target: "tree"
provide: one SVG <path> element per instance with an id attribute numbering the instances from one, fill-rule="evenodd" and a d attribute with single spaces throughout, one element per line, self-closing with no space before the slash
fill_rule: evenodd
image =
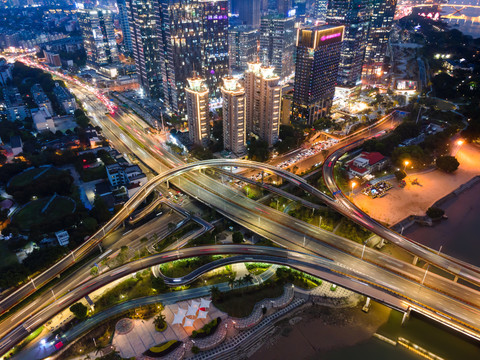
<path id="1" fill-rule="evenodd" d="M 229 277 L 227 282 L 228 282 L 229 287 L 230 287 L 232 290 L 235 284 L 235 278 L 233 277 Z"/>
<path id="2" fill-rule="evenodd" d="M 87 313 L 88 309 L 86 306 L 81 303 L 75 303 L 69 308 L 72 313 L 73 313 L 75 317 L 81 320 L 85 319 L 87 317 Z"/>
<path id="3" fill-rule="evenodd" d="M 158 291 L 159 292 L 164 292 L 167 288 L 167 287 L 163 278 L 161 277 L 152 277 L 151 282 L 153 290 L 154 289 Z"/>
<path id="4" fill-rule="evenodd" d="M 210 289 L 210 294 L 212 298 L 213 301 L 222 301 L 223 299 L 223 295 L 224 295 L 222 291 L 216 286 L 212 286 Z"/>
<path id="5" fill-rule="evenodd" d="M 7 158 L 4 154 L 0 153 L 0 165 L 4 165 L 6 163 L 7 159 Z"/>
<path id="6" fill-rule="evenodd" d="M 90 273 L 92 277 L 96 277 L 99 273 L 99 271 L 97 266 L 95 266 L 91 268 Z"/>
<path id="7" fill-rule="evenodd" d="M 164 315 L 160 313 L 160 314 L 155 317 L 153 322 L 157 331 L 163 331 L 166 327 L 166 319 L 165 315 Z"/>
<path id="8" fill-rule="evenodd" d="M 95 217 L 98 222 L 99 223 L 103 223 L 109 220 L 111 216 L 111 214 L 105 202 L 101 197 L 97 195 L 94 200 L 94 207 L 92 210 L 92 216 Z"/>
<path id="9" fill-rule="evenodd" d="M 405 172 L 406 171 L 400 170 L 396 170 L 394 174 L 397 180 L 400 181 L 404 179 L 407 175 Z"/>
<path id="10" fill-rule="evenodd" d="M 252 284 L 253 282 L 253 276 L 251 274 L 247 274 L 245 275 L 244 275 L 243 279 L 242 279 L 245 284 Z"/>
<path id="11" fill-rule="evenodd" d="M 235 231 L 232 235 L 232 240 L 234 244 L 241 244 L 243 241 L 243 236 L 241 232 L 239 231 Z"/>
<path id="12" fill-rule="evenodd" d="M 429 217 L 432 219 L 436 219 L 441 218 L 444 214 L 445 213 L 443 209 L 436 207 L 429 207 L 426 213 L 428 217 Z"/>
<path id="13" fill-rule="evenodd" d="M 441 156 L 436 159 L 436 164 L 438 168 L 448 173 L 451 173 L 458 169 L 459 164 L 458 160 L 455 157 L 451 156 Z"/>

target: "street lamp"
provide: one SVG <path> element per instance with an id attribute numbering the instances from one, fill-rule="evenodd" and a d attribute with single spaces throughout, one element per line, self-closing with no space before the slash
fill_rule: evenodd
<path id="1" fill-rule="evenodd" d="M 404 163 L 404 171 L 406 174 L 406 167 L 411 163 L 407 160 L 405 160 Z"/>
<path id="2" fill-rule="evenodd" d="M 458 140 L 457 141 L 457 145 L 460 146 L 464 144 L 464 140 L 460 139 Z"/>
<path id="3" fill-rule="evenodd" d="M 352 181 L 351 184 L 351 192 L 350 196 L 354 195 L 353 194 L 353 191 L 356 186 L 357 185 L 355 181 Z"/>

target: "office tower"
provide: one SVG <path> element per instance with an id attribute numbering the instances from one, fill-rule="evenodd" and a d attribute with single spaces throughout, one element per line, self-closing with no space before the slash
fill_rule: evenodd
<path id="1" fill-rule="evenodd" d="M 314 5 L 314 16 L 317 20 L 322 21 L 326 21 L 327 10 L 328 6 L 328 0 L 315 0 Z"/>
<path id="2" fill-rule="evenodd" d="M 291 13 L 292 8 L 293 10 L 293 4 L 292 0 L 276 0 L 277 5 L 276 8 L 277 12 L 282 15 L 287 16 L 289 16 Z"/>
<path id="3" fill-rule="evenodd" d="M 245 91 L 235 78 L 228 76 L 223 79 L 224 86 L 221 89 L 223 101 L 223 127 L 224 149 L 232 152 L 238 156 L 244 154 L 246 151 L 245 142 L 246 144 L 246 134 Z"/>
<path id="4" fill-rule="evenodd" d="M 295 17 L 287 17 L 278 14 L 275 14 L 262 17 L 260 35 L 260 60 L 265 65 L 271 65 L 275 68 L 275 72 L 280 76 L 281 80 L 283 80 L 292 74 L 294 70 L 295 33 Z"/>
<path id="5" fill-rule="evenodd" d="M 344 26 L 324 26 L 320 27 L 307 29 L 298 29 L 297 40 L 297 48 L 294 91 L 293 98 L 292 112 L 294 121 L 310 124 L 312 124 L 320 118 L 328 114 L 334 95 L 344 32 Z"/>
<path id="6" fill-rule="evenodd" d="M 119 12 L 119 17 L 121 29 L 122 30 L 123 42 L 124 51 L 128 53 L 133 53 L 133 47 L 128 16 L 128 11 L 126 1 L 128 0 L 117 0 L 117 4 Z"/>
<path id="7" fill-rule="evenodd" d="M 228 43 L 229 47 L 229 59 L 230 69 L 234 72 L 243 73 L 247 68 L 247 63 L 256 61 L 259 53 L 257 52 L 259 32 L 257 30 L 247 26 L 241 25 L 229 29 L 229 39 Z"/>
<path id="8" fill-rule="evenodd" d="M 368 32 L 369 20 L 369 0 L 330 0 L 328 6 L 326 22 L 330 25 L 341 25 L 345 26 L 344 35 L 340 57 L 339 74 L 338 72 L 337 82 L 339 86 L 348 87 L 353 87 L 360 84 Z"/>
<path id="9" fill-rule="evenodd" d="M 367 78 L 372 75 L 376 76 L 381 74 L 381 69 L 383 65 L 388 46 L 388 42 L 396 9 L 397 0 L 374 0 L 372 3 L 372 9 L 364 63 L 364 74 Z"/>
<path id="10" fill-rule="evenodd" d="M 146 95 L 157 100 L 164 97 L 162 84 L 161 63 L 163 59 L 161 55 L 161 45 L 158 26 L 158 3 L 154 1 L 140 0 L 126 0 L 126 7 L 128 19 L 129 30 L 132 46 L 132 51 L 140 84 Z"/>
<path id="11" fill-rule="evenodd" d="M 222 78 L 228 74 L 228 9 L 226 0 L 160 0 L 159 15 L 160 24 L 159 29 L 161 49 L 161 71 L 163 87 L 163 100 L 167 109 L 174 112 L 183 114 L 185 110 L 185 87 L 187 83 L 187 79 L 197 72 L 206 82 L 211 98 L 219 98 L 221 94 L 219 90 Z"/>
<path id="12" fill-rule="evenodd" d="M 253 27 L 253 28 L 257 29 L 260 27 L 261 5 L 260 0 L 232 0 L 232 5 L 231 12 L 238 15 L 239 18 L 242 22 L 242 24 Z"/>
<path id="13" fill-rule="evenodd" d="M 281 86 L 279 85 L 280 77 L 274 73 L 274 67 L 270 66 L 263 66 L 260 62 L 248 63 L 248 68 L 245 74 L 246 112 L 246 122 L 247 134 L 253 133 L 268 142 L 269 146 L 273 146 L 278 141 L 280 116 L 281 96 Z"/>
<path id="14" fill-rule="evenodd" d="M 188 85 L 185 89 L 186 97 L 187 121 L 188 121 L 189 135 L 190 140 L 193 144 L 202 146 L 204 147 L 208 145 L 210 132 L 209 123 L 209 91 L 202 78 L 197 77 L 187 79 Z"/>
<path id="15" fill-rule="evenodd" d="M 77 15 L 87 57 L 87 62 L 92 65 L 97 66 L 114 63 L 118 61 L 117 44 L 115 38 L 114 29 L 111 11 L 107 10 L 93 9 L 78 9 Z"/>

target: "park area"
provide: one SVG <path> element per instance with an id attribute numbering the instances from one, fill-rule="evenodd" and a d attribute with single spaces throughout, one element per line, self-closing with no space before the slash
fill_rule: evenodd
<path id="1" fill-rule="evenodd" d="M 60 196 L 55 196 L 54 198 L 50 197 L 35 200 L 28 203 L 13 216 L 13 223 L 18 224 L 19 227 L 23 229 L 28 229 L 34 226 L 40 226 L 48 222 L 53 222 L 60 219 L 65 216 L 73 213 L 75 209 L 75 203 L 71 198 Z"/>
<path id="2" fill-rule="evenodd" d="M 51 176 L 59 174 L 61 171 L 53 167 L 41 167 L 37 168 L 28 169 L 22 172 L 15 176 L 9 181 L 8 186 L 13 188 L 22 187 L 29 185 L 35 180 L 37 180 L 43 177 Z"/>
<path id="3" fill-rule="evenodd" d="M 398 187 L 395 180 L 391 181 L 395 186 L 383 197 L 373 199 L 362 194 L 358 194 L 354 195 L 353 202 L 374 219 L 378 220 L 391 226 L 411 215 L 425 215 L 426 210 L 434 203 L 474 177 L 480 174 L 480 149 L 477 145 L 465 144 L 456 155 L 456 157 L 460 163 L 459 167 L 452 175 L 439 170 L 420 173 L 407 173 L 406 185 L 403 189 Z M 414 179 L 417 179 L 417 183 L 412 184 Z"/>

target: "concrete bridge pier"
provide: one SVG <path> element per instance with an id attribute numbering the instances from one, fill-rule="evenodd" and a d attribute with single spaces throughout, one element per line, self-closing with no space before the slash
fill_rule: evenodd
<path id="1" fill-rule="evenodd" d="M 404 313 L 401 324 L 403 326 L 408 319 L 410 315 L 411 308 L 409 306 L 406 312 L 404 312 Z"/>
<path id="2" fill-rule="evenodd" d="M 418 256 L 414 256 L 413 263 L 413 265 L 416 265 L 418 261 Z"/>

